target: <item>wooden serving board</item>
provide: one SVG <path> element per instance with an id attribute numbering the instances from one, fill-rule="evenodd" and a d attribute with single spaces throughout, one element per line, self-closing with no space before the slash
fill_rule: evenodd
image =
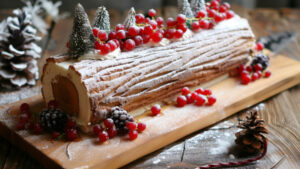
<path id="1" fill-rule="evenodd" d="M 219 121 L 241 110 L 268 98 L 299 83 L 300 83 L 300 62 L 291 59 L 284 56 L 274 56 L 271 60 L 271 65 L 269 69 L 272 71 L 272 76 L 267 79 L 261 79 L 248 85 L 240 85 L 237 78 L 228 78 L 211 86 L 210 88 L 218 100 L 216 104 L 212 107 L 199 107 L 192 105 L 185 106 L 184 108 L 179 108 L 172 106 L 165 106 L 162 113 L 156 117 L 148 116 L 142 116 L 139 120 L 147 124 L 147 128 L 135 141 L 130 141 L 125 137 L 117 137 L 103 144 L 99 144 L 96 137 L 84 135 L 76 142 L 54 141 L 47 135 L 36 135 L 26 131 L 16 131 L 14 117 L 18 112 L 18 108 L 21 103 L 26 102 L 32 106 L 33 111 L 39 111 L 44 105 L 41 94 L 13 104 L 0 106 L 0 134 L 29 153 L 43 164 L 45 168 L 76 168 L 80 169 L 89 168 L 115 168 L 123 166 L 141 157 L 167 145 L 177 140 L 198 130 L 202 129 Z"/>

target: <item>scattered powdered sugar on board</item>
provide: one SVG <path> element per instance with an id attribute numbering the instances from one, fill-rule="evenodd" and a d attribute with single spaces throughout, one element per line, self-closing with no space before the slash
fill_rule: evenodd
<path id="1" fill-rule="evenodd" d="M 231 140 L 223 139 L 218 139 L 216 142 L 216 146 L 210 149 L 210 153 L 213 155 L 219 154 L 228 153 L 228 149 L 231 147 L 232 143 L 232 141 Z"/>
<path id="2" fill-rule="evenodd" d="M 153 164 L 157 164 L 162 161 L 159 159 L 157 159 L 153 161 Z"/>

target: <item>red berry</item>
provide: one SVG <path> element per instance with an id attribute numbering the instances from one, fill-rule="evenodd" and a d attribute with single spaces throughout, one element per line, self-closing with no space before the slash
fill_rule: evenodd
<path id="1" fill-rule="evenodd" d="M 119 25 L 116 25 L 116 31 L 118 32 L 120 30 L 125 30 L 125 26 L 121 24 L 117 24 Z"/>
<path id="2" fill-rule="evenodd" d="M 265 78 L 269 78 L 271 75 L 272 74 L 271 71 L 266 71 L 264 75 Z"/>
<path id="3" fill-rule="evenodd" d="M 117 48 L 120 47 L 120 43 L 119 40 L 115 39 L 111 40 L 114 41 L 117 46 Z"/>
<path id="4" fill-rule="evenodd" d="M 97 37 L 102 41 L 106 41 L 108 38 L 107 32 L 103 30 L 99 30 L 98 33 Z"/>
<path id="5" fill-rule="evenodd" d="M 172 27 L 176 26 L 176 21 L 172 18 L 168 18 L 166 22 L 166 23 L 168 27 Z"/>
<path id="6" fill-rule="evenodd" d="M 21 113 L 29 112 L 30 107 L 28 103 L 22 103 L 20 107 L 20 109 Z"/>
<path id="7" fill-rule="evenodd" d="M 184 87 L 184 89 L 183 87 L 181 91 L 182 95 L 186 95 L 190 93 L 190 89 L 188 87 Z"/>
<path id="8" fill-rule="evenodd" d="M 68 119 L 67 122 L 67 128 L 69 129 L 77 127 L 76 126 L 76 122 L 72 119 Z"/>
<path id="9" fill-rule="evenodd" d="M 103 44 L 103 46 L 102 44 L 100 49 L 101 51 L 101 55 L 105 55 L 109 53 L 110 51 L 110 45 L 108 44 Z"/>
<path id="10" fill-rule="evenodd" d="M 207 100 L 205 96 L 201 94 L 199 94 L 198 96 L 197 94 L 196 100 L 196 104 L 197 106 L 201 106 L 205 104 L 206 100 Z"/>
<path id="11" fill-rule="evenodd" d="M 251 79 L 252 81 L 256 81 L 258 78 L 258 74 L 257 73 L 253 73 Z"/>
<path id="12" fill-rule="evenodd" d="M 129 28 L 128 31 L 129 35 L 131 36 L 135 36 L 139 34 L 139 28 L 137 26 L 133 26 Z"/>
<path id="13" fill-rule="evenodd" d="M 227 10 L 231 8 L 230 4 L 227 2 L 225 2 L 225 4 L 224 2 L 222 6 L 226 7 Z"/>
<path id="14" fill-rule="evenodd" d="M 110 139 L 115 137 L 117 135 L 117 131 L 115 127 L 111 127 L 113 128 L 109 128 L 107 131 L 108 135 Z"/>
<path id="15" fill-rule="evenodd" d="M 138 136 L 138 132 L 135 130 L 131 131 L 128 133 L 128 135 L 130 140 L 135 140 Z"/>
<path id="16" fill-rule="evenodd" d="M 209 22 L 209 24 L 208 29 L 212 29 L 214 26 L 215 25 L 211 22 Z"/>
<path id="17" fill-rule="evenodd" d="M 179 96 L 177 99 L 177 106 L 180 107 L 184 107 L 187 103 L 187 98 L 184 96 Z"/>
<path id="18" fill-rule="evenodd" d="M 186 16 L 182 14 L 179 14 L 177 17 L 177 24 L 179 25 L 187 23 L 186 22 Z"/>
<path id="19" fill-rule="evenodd" d="M 146 124 L 142 123 L 138 123 L 137 127 L 137 131 L 140 133 L 144 131 L 146 128 Z"/>
<path id="20" fill-rule="evenodd" d="M 157 29 L 156 32 L 158 32 L 162 34 L 163 36 L 165 33 L 166 32 L 162 29 Z"/>
<path id="21" fill-rule="evenodd" d="M 263 68 L 261 64 L 259 63 L 255 65 L 254 68 L 255 71 L 261 71 Z"/>
<path id="22" fill-rule="evenodd" d="M 58 105 L 56 101 L 54 100 L 52 100 L 48 102 L 48 109 L 53 108 L 53 109 L 57 109 L 58 107 Z"/>
<path id="23" fill-rule="evenodd" d="M 198 21 L 196 21 L 192 23 L 191 27 L 193 31 L 198 31 L 200 29 L 200 25 Z"/>
<path id="24" fill-rule="evenodd" d="M 226 14 L 226 18 L 229 19 L 233 18 L 235 14 L 233 11 L 227 11 Z"/>
<path id="25" fill-rule="evenodd" d="M 219 9 L 220 14 L 221 13 L 224 13 L 228 10 L 227 7 L 226 8 L 223 4 Z"/>
<path id="26" fill-rule="evenodd" d="M 197 13 L 197 17 L 195 18 L 202 18 L 206 17 L 206 12 L 204 11 L 200 11 Z"/>
<path id="27" fill-rule="evenodd" d="M 130 51 L 134 49 L 135 47 L 135 41 L 131 39 L 127 39 L 125 42 L 125 49 L 128 51 Z"/>
<path id="28" fill-rule="evenodd" d="M 42 128 L 40 124 L 36 124 L 35 126 L 34 124 L 34 133 L 36 134 L 40 134 L 42 132 Z"/>
<path id="29" fill-rule="evenodd" d="M 108 132 L 103 131 L 98 134 L 99 141 L 103 143 L 104 142 L 108 140 L 109 138 L 108 134 L 106 133 Z"/>
<path id="30" fill-rule="evenodd" d="M 212 105 L 216 103 L 216 98 L 213 96 L 209 96 L 207 99 L 207 105 L 211 106 Z"/>
<path id="31" fill-rule="evenodd" d="M 208 89 L 206 89 L 203 91 L 203 95 L 210 96 L 208 95 L 212 95 L 212 91 Z"/>
<path id="32" fill-rule="evenodd" d="M 131 131 L 135 130 L 137 128 L 137 124 L 134 122 L 127 122 L 126 125 L 127 128 Z"/>
<path id="33" fill-rule="evenodd" d="M 186 25 L 184 24 L 180 24 L 182 25 L 177 25 L 177 29 L 179 29 L 183 31 L 184 34 L 187 30 L 188 29 Z"/>
<path id="34" fill-rule="evenodd" d="M 258 76 L 259 79 L 260 77 L 261 79 L 262 75 L 261 71 L 257 71 L 255 72 Z"/>
<path id="35" fill-rule="evenodd" d="M 256 44 L 256 50 L 259 51 L 263 50 L 264 48 L 264 44 L 263 44 L 259 42 Z"/>
<path id="36" fill-rule="evenodd" d="M 53 139 L 57 139 L 60 135 L 60 133 L 58 132 L 52 132 L 52 137 Z"/>
<path id="37" fill-rule="evenodd" d="M 28 122 L 29 120 L 29 115 L 27 113 L 23 113 L 19 115 L 21 116 L 19 117 L 21 122 L 25 123 L 24 124 Z"/>
<path id="38" fill-rule="evenodd" d="M 134 17 L 136 18 L 136 23 L 140 24 L 144 22 L 145 18 L 143 14 L 138 14 Z"/>
<path id="39" fill-rule="evenodd" d="M 158 17 L 157 19 L 156 17 L 156 20 L 158 27 L 162 27 L 163 23 L 164 23 L 164 19 L 162 17 Z"/>
<path id="40" fill-rule="evenodd" d="M 100 50 L 103 44 L 101 42 L 97 41 L 95 41 L 94 46 L 94 47 L 96 50 Z"/>
<path id="41" fill-rule="evenodd" d="M 142 34 L 143 42 L 144 44 L 148 43 L 150 40 L 150 35 L 146 34 L 144 34 L 143 36 Z"/>
<path id="42" fill-rule="evenodd" d="M 244 75 L 246 76 L 242 76 L 242 78 L 241 83 L 245 85 L 249 84 L 251 81 L 251 77 L 248 75 Z"/>
<path id="43" fill-rule="evenodd" d="M 173 38 L 176 31 L 175 29 L 167 29 L 167 30 L 164 35 L 164 37 L 168 39 L 172 39 Z"/>
<path id="44" fill-rule="evenodd" d="M 103 129 L 101 125 L 99 124 L 95 124 L 97 125 L 94 125 L 93 129 L 93 133 L 97 135 L 101 132 L 103 131 Z"/>
<path id="45" fill-rule="evenodd" d="M 249 72 L 244 70 L 245 71 L 240 72 L 240 75 L 243 76 L 249 75 Z"/>
<path id="46" fill-rule="evenodd" d="M 156 15 L 156 11 L 154 9 L 150 9 L 148 12 L 148 14 L 150 17 L 154 17 Z"/>
<path id="47" fill-rule="evenodd" d="M 76 139 L 78 137 L 78 133 L 76 129 L 68 129 L 66 133 L 67 137 L 68 142 L 69 141 L 72 141 Z"/>
<path id="48" fill-rule="evenodd" d="M 238 67 L 238 71 L 241 72 L 245 70 L 246 70 L 246 69 L 245 65 L 241 65 Z"/>
<path id="49" fill-rule="evenodd" d="M 99 30 L 98 28 L 93 28 L 92 32 L 93 30 L 93 34 L 96 38 L 97 37 Z"/>
<path id="50" fill-rule="evenodd" d="M 151 19 L 148 17 L 146 18 L 145 19 L 145 23 L 149 24 L 149 23 Z"/>
<path id="51" fill-rule="evenodd" d="M 186 95 L 187 100 L 187 104 L 189 104 L 194 103 L 194 99 L 192 98 L 192 94 L 190 93 Z"/>
<path id="52" fill-rule="evenodd" d="M 158 115 L 161 111 L 161 109 L 160 105 L 157 104 L 151 107 L 152 116 L 153 115 L 154 116 Z"/>
<path id="53" fill-rule="evenodd" d="M 174 36 L 176 39 L 180 39 L 183 35 L 183 31 L 181 29 L 177 29 L 174 35 Z"/>
<path id="54" fill-rule="evenodd" d="M 17 130 L 21 130 L 25 129 L 25 122 L 20 120 L 16 125 Z"/>
<path id="55" fill-rule="evenodd" d="M 121 40 L 126 38 L 126 32 L 123 30 L 118 30 L 116 35 L 118 39 L 120 39 Z"/>
<path id="56" fill-rule="evenodd" d="M 211 8 L 218 7 L 219 7 L 220 4 L 219 3 L 217 0 L 213 0 L 212 2 L 211 0 Z"/>
<path id="57" fill-rule="evenodd" d="M 198 89 L 194 91 L 199 94 L 204 94 L 204 89 L 202 88 L 198 88 Z"/>
<path id="58" fill-rule="evenodd" d="M 250 74 L 253 70 L 253 68 L 251 66 L 247 66 L 246 69 Z"/>
<path id="59" fill-rule="evenodd" d="M 195 101 L 197 99 L 198 95 L 198 93 L 194 92 L 191 94 L 191 98 Z"/>
<path id="60" fill-rule="evenodd" d="M 116 39 L 117 37 L 117 36 L 116 32 L 110 32 L 109 35 L 109 40 Z"/>
<path id="61" fill-rule="evenodd" d="M 217 13 L 214 9 L 212 9 L 208 11 L 208 15 L 210 18 L 214 18 Z"/>
<path id="62" fill-rule="evenodd" d="M 199 20 L 199 25 L 201 29 L 208 29 L 209 25 L 209 22 L 206 20 L 201 20 L 200 22 Z"/>
<path id="63" fill-rule="evenodd" d="M 118 48 L 118 47 L 115 41 L 112 40 L 108 41 L 107 45 L 108 44 L 110 48 L 110 51 L 113 51 Z"/>
<path id="64" fill-rule="evenodd" d="M 134 43 L 135 41 L 136 46 L 138 46 L 142 44 L 143 44 L 143 39 L 140 35 L 136 35 L 138 36 L 133 37 Z"/>
<path id="65" fill-rule="evenodd" d="M 114 121 L 110 118 L 108 118 L 104 120 L 104 124 L 107 129 L 108 127 L 108 129 L 113 127 L 114 125 Z"/>
<path id="66" fill-rule="evenodd" d="M 157 27 L 157 22 L 154 20 L 150 20 L 149 23 L 152 27 L 154 31 Z"/>
<path id="67" fill-rule="evenodd" d="M 221 22 L 223 19 L 221 15 L 220 14 L 216 14 L 214 17 L 214 21 L 217 23 Z"/>
<path id="68" fill-rule="evenodd" d="M 154 43 L 158 43 L 162 40 L 163 36 L 161 33 L 157 32 L 156 32 L 152 34 L 151 37 L 151 38 Z"/>
<path id="69" fill-rule="evenodd" d="M 150 35 L 153 33 L 153 30 L 152 26 L 148 25 L 144 27 L 144 33 Z"/>

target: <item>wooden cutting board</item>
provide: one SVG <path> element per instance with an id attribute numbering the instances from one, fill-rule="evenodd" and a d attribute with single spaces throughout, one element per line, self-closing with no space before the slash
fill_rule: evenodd
<path id="1" fill-rule="evenodd" d="M 18 112 L 18 108 L 21 103 L 25 102 L 29 103 L 34 111 L 38 112 L 44 105 L 42 96 L 38 95 L 28 99 L 12 104 L 0 106 L 0 134 L 14 144 L 22 148 L 43 164 L 45 168 L 76 168 L 80 169 L 89 168 L 115 168 L 123 166 L 141 157 L 167 145 L 179 139 L 196 131 L 218 122 L 223 119 L 239 111 L 266 99 L 299 83 L 300 83 L 300 62 L 294 60 L 283 56 L 274 56 L 271 60 L 271 65 L 269 69 L 272 71 L 272 76 L 267 79 L 261 79 L 248 85 L 243 85 L 239 84 L 239 80 L 235 78 L 228 78 L 215 84 L 210 87 L 218 100 L 216 104 L 212 107 L 199 107 L 192 105 L 185 106 L 184 108 L 179 108 L 172 106 L 165 106 L 161 115 L 155 117 L 149 116 L 142 116 L 139 120 L 147 124 L 147 128 L 135 141 L 130 141 L 125 137 L 117 137 L 103 144 L 99 144 L 96 137 L 84 135 L 77 142 L 53 141 L 50 135 L 36 135 L 26 131 L 16 131 L 14 117 Z"/>

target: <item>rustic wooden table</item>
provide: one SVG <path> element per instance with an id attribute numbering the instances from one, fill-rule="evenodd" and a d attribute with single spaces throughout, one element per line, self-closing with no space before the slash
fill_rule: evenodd
<path id="1" fill-rule="evenodd" d="M 124 167 L 125 168 L 194 168 L 198 165 L 203 165 L 208 163 L 232 161 L 248 158 L 241 155 L 234 146 L 235 133 L 238 130 L 236 126 L 238 120 L 246 116 L 243 111 L 213 126 L 197 132 L 178 141 L 164 148 L 146 156 Z M 271 98 L 257 105 L 261 117 L 265 119 L 267 128 L 269 131 L 269 149 L 265 158 L 242 168 L 299 168 L 300 162 L 300 84 Z M 270 35 L 276 32 L 291 31 L 300 33 L 300 9 L 281 9 L 277 10 L 271 9 L 262 9 L 248 10 L 234 5 L 234 9 L 239 15 L 248 19 L 256 36 L 261 37 Z M 7 141 L 0 137 L 0 168 L 24 168 L 28 169 L 43 168 L 40 164 L 26 153 L 12 145 Z M 44 62 L 45 58 L 63 51 L 72 27 L 72 19 L 68 18 L 58 22 L 54 27 L 51 38 L 48 43 L 44 43 L 44 57 L 41 61 L 40 66 Z M 300 60 L 300 36 L 295 36 L 290 42 L 282 43 L 274 48 L 281 49 L 279 53 Z M 158 12 L 167 17 L 172 16 L 176 13 L 176 8 L 172 7 L 168 7 Z M 113 24 L 121 22 L 124 15 L 112 10 L 111 15 Z M 3 94 L 0 94 L 1 99 L 0 104 L 16 101 L 24 96 L 16 93 L 17 98 L 4 100 Z M 6 11 L 0 11 L 0 21 L 10 14 L 10 10 Z M 39 88 L 32 90 L 30 94 L 37 93 Z M 94 12 L 92 11 L 88 13 L 92 17 Z"/>

